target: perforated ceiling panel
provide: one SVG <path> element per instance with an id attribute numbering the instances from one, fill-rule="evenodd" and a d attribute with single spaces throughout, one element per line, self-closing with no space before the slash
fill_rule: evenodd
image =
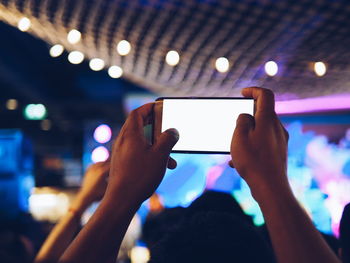
<path id="1" fill-rule="evenodd" d="M 300 97 L 313 97 L 334 94 L 350 93 L 350 1 L 324 0 L 292 0 L 288 1 L 266 0 L 257 1 L 211 0 L 188 0 L 184 1 L 160 0 L 138 1 L 126 0 L 0 0 L 0 19 L 16 27 L 20 17 L 27 16 L 31 21 L 31 27 L 28 32 L 52 44 L 62 43 L 68 51 L 75 50 L 82 51 L 88 59 L 96 57 L 101 58 L 106 62 L 106 66 L 119 65 L 124 69 L 124 77 L 161 94 L 174 95 L 229 96 L 237 95 L 241 87 L 255 85 L 268 87 L 274 90 L 280 99 Z M 328 67 L 326 75 L 320 78 L 311 70 L 314 61 L 325 61 Z M 214 66 L 216 58 L 223 56 L 229 59 L 230 66 L 226 73 L 219 73 Z M 273 59 L 279 66 L 279 73 L 273 77 L 267 76 L 264 70 L 264 63 Z M 116 45 L 123 38 L 131 43 L 131 52 L 125 56 L 118 55 Z M 166 53 L 170 50 L 176 50 L 180 55 L 180 62 L 175 66 L 169 66 L 165 61 Z M 73 45 L 67 42 L 67 33 L 74 28 L 82 32 L 82 41 Z"/>

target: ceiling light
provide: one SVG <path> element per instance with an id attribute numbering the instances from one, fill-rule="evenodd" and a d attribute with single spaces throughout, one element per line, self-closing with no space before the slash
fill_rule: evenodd
<path id="1" fill-rule="evenodd" d="M 131 50 L 131 46 L 129 42 L 125 40 L 122 40 L 118 43 L 117 48 L 117 53 L 118 51 L 119 55 L 124 56 L 128 54 L 129 54 L 130 50 Z"/>
<path id="2" fill-rule="evenodd" d="M 68 58 L 69 62 L 73 64 L 80 64 L 84 59 L 84 54 L 82 52 L 78 51 L 73 51 L 69 53 Z"/>
<path id="3" fill-rule="evenodd" d="M 51 57 L 56 57 L 60 56 L 63 52 L 64 51 L 64 47 L 62 45 L 58 44 L 55 45 L 51 47 L 49 52 Z"/>
<path id="4" fill-rule="evenodd" d="M 122 68 L 119 67 L 119 66 L 113 65 L 115 66 L 111 66 L 108 70 L 108 73 L 110 77 L 115 78 L 119 78 L 123 75 L 123 71 Z"/>
<path id="5" fill-rule="evenodd" d="M 217 59 L 215 63 L 215 66 L 217 70 L 218 71 L 222 73 L 224 73 L 228 71 L 230 64 L 229 66 L 229 62 L 228 59 L 224 57 L 221 57 Z"/>
<path id="6" fill-rule="evenodd" d="M 98 58 L 94 58 L 90 60 L 89 65 L 91 69 L 95 71 L 99 71 L 103 69 L 105 65 L 105 63 L 102 59 Z"/>
<path id="7" fill-rule="evenodd" d="M 67 38 L 68 42 L 72 44 L 75 44 L 79 42 L 81 38 L 81 34 L 78 30 L 74 29 L 73 29 L 68 33 Z"/>
<path id="8" fill-rule="evenodd" d="M 320 62 L 315 62 L 314 65 L 314 70 L 316 75 L 320 77 L 324 76 L 326 74 L 327 68 L 325 64 L 326 63 Z"/>
<path id="9" fill-rule="evenodd" d="M 28 30 L 29 29 L 31 25 L 31 21 L 26 17 L 24 17 L 20 19 L 18 23 L 18 29 L 24 32 Z"/>
<path id="10" fill-rule="evenodd" d="M 268 61 L 267 63 L 266 61 L 265 67 L 265 71 L 267 75 L 273 77 L 271 76 L 275 76 L 278 72 L 278 66 L 276 62 L 272 61 Z"/>
<path id="11" fill-rule="evenodd" d="M 178 52 L 173 50 L 169 51 L 166 55 L 166 63 L 171 66 L 174 66 L 178 64 L 180 60 L 180 57 Z"/>

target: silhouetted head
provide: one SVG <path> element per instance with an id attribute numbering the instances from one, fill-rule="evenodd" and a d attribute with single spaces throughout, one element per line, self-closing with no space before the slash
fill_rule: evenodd
<path id="1" fill-rule="evenodd" d="M 272 250 L 258 232 L 255 227 L 241 218 L 225 212 L 216 212 L 210 211 L 206 212 L 198 212 L 188 217 L 173 228 L 151 248 L 151 263 L 196 263 L 231 262 L 253 263 L 275 262 L 273 256 Z"/>
<path id="2" fill-rule="evenodd" d="M 240 218 L 248 223 L 253 224 L 252 218 L 244 213 L 242 209 L 239 204 L 232 195 L 224 192 L 214 191 L 210 190 L 205 192 L 199 197 L 195 200 L 192 203 L 188 208 L 187 214 L 193 214 L 199 212 L 206 212 L 210 211 L 217 212 L 223 212 L 231 214 Z"/>
<path id="3" fill-rule="evenodd" d="M 142 239 L 148 247 L 152 246 L 162 238 L 169 231 L 179 223 L 182 219 L 185 213 L 186 208 L 180 207 L 176 207 L 174 208 L 165 208 L 162 212 L 153 214 L 149 214 L 143 227 L 142 234 Z"/>

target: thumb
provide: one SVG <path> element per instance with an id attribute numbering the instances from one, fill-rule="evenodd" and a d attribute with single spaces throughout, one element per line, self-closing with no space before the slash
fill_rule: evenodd
<path id="1" fill-rule="evenodd" d="M 248 114 L 240 114 L 238 118 L 237 119 L 236 124 L 235 133 L 243 134 L 247 134 L 250 130 L 254 128 L 255 124 L 254 118 L 252 115 Z"/>
<path id="2" fill-rule="evenodd" d="M 172 149 L 177 142 L 179 138 L 179 134 L 177 130 L 175 128 L 171 128 L 161 133 L 157 140 L 155 145 L 155 149 L 163 154 L 169 155 Z"/>

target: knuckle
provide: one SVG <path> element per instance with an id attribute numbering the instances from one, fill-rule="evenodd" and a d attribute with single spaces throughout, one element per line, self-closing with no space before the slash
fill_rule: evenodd
<path id="1" fill-rule="evenodd" d="M 275 96 L 273 92 L 269 89 L 262 89 L 262 93 L 263 97 L 264 97 L 269 100 L 274 100 Z"/>
<path id="2" fill-rule="evenodd" d="M 138 109 L 135 109 L 131 111 L 129 115 L 129 118 L 135 118 L 138 114 Z"/>
<path id="3" fill-rule="evenodd" d="M 284 132 L 287 143 L 289 141 L 289 137 L 290 137 L 288 132 L 284 127 Z"/>

